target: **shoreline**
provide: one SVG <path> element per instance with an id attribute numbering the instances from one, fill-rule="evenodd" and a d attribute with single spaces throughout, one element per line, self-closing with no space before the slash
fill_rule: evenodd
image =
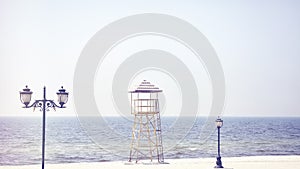
<path id="1" fill-rule="evenodd" d="M 214 168 L 215 164 L 216 158 L 188 158 L 186 159 L 165 159 L 165 163 L 166 162 L 170 164 L 157 164 L 156 162 L 150 163 L 146 161 L 139 162 L 138 164 L 134 163 L 130 163 L 126 161 L 118 161 L 96 162 L 68 163 L 52 164 L 45 164 L 45 168 L 50 169 L 58 169 L 62 168 L 67 169 L 87 169 L 91 168 L 112 169 L 116 168 L 127 169 L 133 169 L 144 168 L 146 169 L 155 167 L 156 168 L 168 169 L 181 168 L 187 168 L 191 169 L 195 168 L 203 168 L 201 169 L 210 168 Z M 222 161 L 224 168 L 245 169 L 263 169 L 270 168 L 275 169 L 294 168 L 300 165 L 300 155 L 282 155 L 280 156 L 256 156 L 234 157 L 222 157 Z M 14 166 L 10 165 L 4 166 L 0 166 L 0 169 L 38 169 L 42 167 L 39 163 L 34 165 L 18 165 Z"/>

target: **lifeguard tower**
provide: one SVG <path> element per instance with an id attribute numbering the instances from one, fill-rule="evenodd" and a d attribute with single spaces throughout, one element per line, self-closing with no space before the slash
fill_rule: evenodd
<path id="1" fill-rule="evenodd" d="M 161 123 L 160 114 L 158 94 L 163 91 L 156 87 L 148 81 L 144 80 L 135 90 L 129 91 L 131 100 L 131 114 L 134 115 L 134 120 L 132 128 L 132 139 L 130 149 L 130 153 L 129 162 L 132 162 L 134 159 L 136 163 L 140 160 L 145 160 L 149 159 L 152 163 L 154 159 L 158 159 L 158 163 L 164 163 L 164 159 L 162 139 Z"/>

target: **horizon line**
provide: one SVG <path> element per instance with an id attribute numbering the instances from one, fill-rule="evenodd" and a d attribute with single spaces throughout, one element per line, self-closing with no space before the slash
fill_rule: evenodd
<path id="1" fill-rule="evenodd" d="M 261 116 L 257 115 L 221 115 L 221 117 L 238 118 L 274 118 L 300 118 L 300 115 L 296 116 L 292 115 L 294 116 L 286 115 L 288 116 L 278 115 L 274 115 L 266 116 L 268 115 Z M 14 115 L 7 115 L 9 114 L 1 115 L 0 113 L 0 117 L 42 117 L 42 115 Z M 81 116 L 83 117 L 132 117 L 130 116 L 134 117 L 134 115 L 125 116 L 117 115 L 103 115 L 99 116 L 91 115 Z M 190 116 L 170 115 L 166 115 L 161 117 L 204 117 L 209 118 L 209 116 L 203 115 Z M 57 115 L 58 114 L 53 115 L 49 114 L 51 115 L 47 115 L 47 117 L 79 117 L 76 115 L 67 115 L 69 114 Z"/>

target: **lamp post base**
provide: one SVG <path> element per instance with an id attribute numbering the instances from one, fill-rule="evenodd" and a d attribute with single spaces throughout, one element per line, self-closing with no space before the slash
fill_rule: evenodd
<path id="1" fill-rule="evenodd" d="M 221 158 L 222 157 L 217 157 L 216 166 L 213 168 L 224 168 L 222 165 Z"/>

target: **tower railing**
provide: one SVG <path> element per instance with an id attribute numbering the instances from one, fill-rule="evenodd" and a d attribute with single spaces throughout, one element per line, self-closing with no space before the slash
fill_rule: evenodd
<path id="1" fill-rule="evenodd" d="M 158 105 L 158 99 L 135 99 L 133 100 L 132 101 L 132 107 L 134 107 L 130 110 L 132 110 L 131 114 L 155 114 L 159 113 L 159 109 L 157 105 Z"/>

